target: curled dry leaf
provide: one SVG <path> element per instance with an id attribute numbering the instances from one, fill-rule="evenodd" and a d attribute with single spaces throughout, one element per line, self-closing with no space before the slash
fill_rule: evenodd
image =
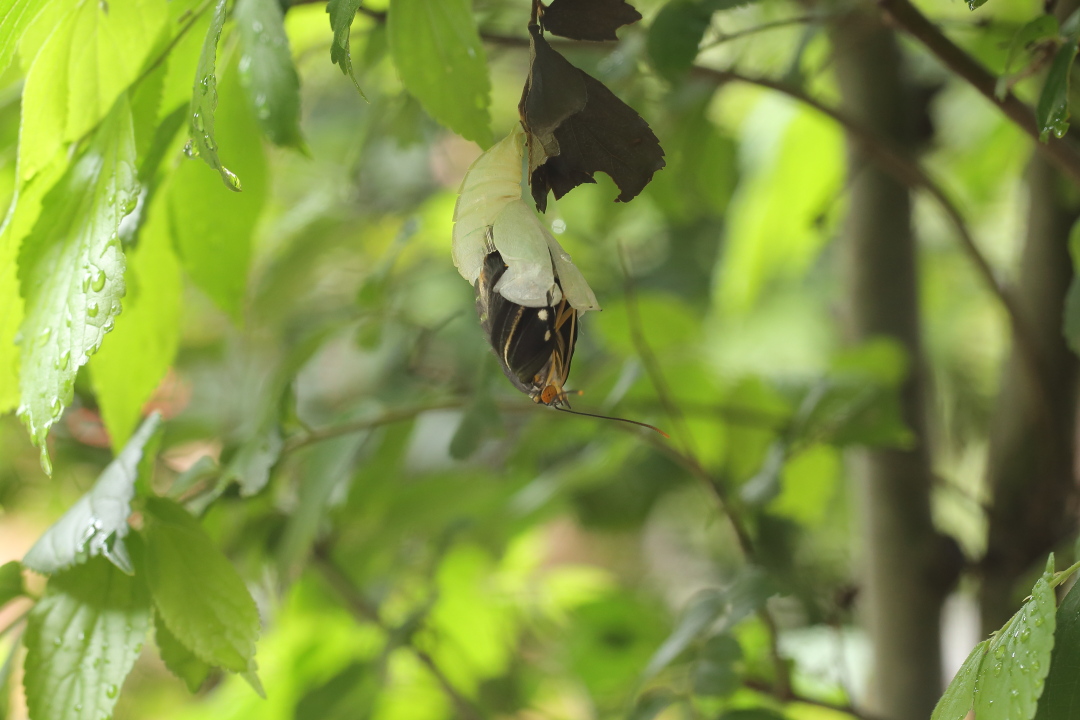
<path id="1" fill-rule="evenodd" d="M 553 34 L 577 40 L 600 41 L 617 40 L 616 31 L 619 27 L 633 23 L 641 19 L 641 14 L 624 0 L 553 0 L 548 6 L 542 8 L 540 20 L 545 30 Z"/>
<path id="2" fill-rule="evenodd" d="M 537 26 L 530 26 L 532 63 L 519 108 L 523 124 L 528 132 L 530 184 L 534 201 L 541 212 L 546 210 L 548 190 L 558 199 L 580 184 L 594 182 L 594 172 L 607 173 L 621 190 L 616 201 L 627 202 L 635 197 L 650 181 L 654 173 L 665 165 L 664 154 L 658 140 L 644 119 L 597 80 L 571 64 L 548 44 Z"/>

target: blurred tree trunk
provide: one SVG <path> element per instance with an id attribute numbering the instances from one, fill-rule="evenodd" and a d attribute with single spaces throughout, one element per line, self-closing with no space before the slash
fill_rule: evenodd
<path id="1" fill-rule="evenodd" d="M 984 633 L 998 629 L 1016 609 L 1032 583 L 1017 585 L 1018 580 L 1035 565 L 1041 570 L 1047 555 L 1076 522 L 1074 459 L 1076 358 L 1066 344 L 1062 332 L 1063 303 L 1073 274 L 1068 248 L 1069 232 L 1078 215 L 1077 191 L 1043 157 L 1033 155 L 1026 176 L 1029 198 L 1026 235 L 1017 296 L 1042 363 L 1046 392 L 1039 393 L 1027 365 L 1014 348 L 1006 363 L 991 425 L 986 482 L 992 494 L 989 521 L 987 551 L 981 566 L 980 607 Z"/>
<path id="2" fill-rule="evenodd" d="M 910 360 L 910 372 L 901 394 L 903 416 L 916 437 L 913 449 L 864 451 L 856 459 L 863 575 L 860 579 L 860 610 L 873 644 L 873 677 L 867 710 L 877 717 L 893 720 L 927 720 L 941 692 L 940 608 L 952 579 L 942 561 L 951 557 L 933 526 L 930 509 L 931 469 L 923 407 L 924 379 L 920 334 L 916 249 L 911 226 L 910 190 L 877 167 L 851 142 L 849 146 L 850 207 L 843 238 L 850 304 L 848 310 L 854 342 L 886 337 L 902 345 Z M 852 12 L 831 29 L 835 63 L 844 108 L 901 151 L 914 154 L 914 115 L 904 100 L 909 97 L 902 76 L 902 59 L 895 37 L 873 13 Z"/>

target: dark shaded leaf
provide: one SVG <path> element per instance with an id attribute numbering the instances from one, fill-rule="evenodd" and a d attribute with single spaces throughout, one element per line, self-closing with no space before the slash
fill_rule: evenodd
<path id="1" fill-rule="evenodd" d="M 546 208 L 548 190 L 558 199 L 580 184 L 596 182 L 592 177 L 596 171 L 607 173 L 621 190 L 617 201 L 628 202 L 646 186 L 656 171 L 665 166 L 663 151 L 657 138 L 640 115 L 618 98 L 601 83 L 578 69 L 585 88 L 586 104 L 580 111 L 569 116 L 554 129 L 553 135 L 560 152 L 536 167 L 537 158 L 530 147 L 530 163 L 532 194 L 538 209 L 543 212 Z M 559 56 L 548 45 L 538 31 L 533 31 L 534 57 L 539 62 L 542 58 Z M 533 104 L 527 96 L 523 101 L 527 109 Z M 543 68 L 541 76 L 549 71 Z M 557 113 L 548 113 L 550 119 Z M 533 131 L 526 118 L 528 129 Z"/>
<path id="2" fill-rule="evenodd" d="M 738 642 L 729 635 L 716 635 L 707 641 L 694 668 L 693 680 L 694 694 L 721 697 L 729 696 L 741 687 L 742 681 L 733 664 L 742 658 L 742 649 Z"/>
<path id="3" fill-rule="evenodd" d="M 454 459 L 461 460 L 468 458 L 475 452 L 484 438 L 490 430 L 502 428 L 502 422 L 496 404 L 489 393 L 480 391 L 467 407 L 449 445 L 449 453 Z"/>
<path id="4" fill-rule="evenodd" d="M 279 0 L 239 0 L 235 7 L 235 18 L 239 31 L 241 54 L 239 64 L 240 80 L 252 110 L 266 136 L 276 145 L 300 148 L 304 146 L 299 127 L 300 113 L 299 79 L 293 61 L 283 23 L 284 18 Z"/>
<path id="5" fill-rule="evenodd" d="M 195 693 L 202 685 L 210 673 L 212 666 L 196 657 L 192 651 L 177 640 L 164 624 L 159 613 L 155 614 L 154 621 L 155 638 L 162 660 L 170 671 L 184 682 L 190 692 Z"/>
<path id="6" fill-rule="evenodd" d="M 1074 275 L 1067 293 L 1065 300 L 1063 323 L 1063 333 L 1068 344 L 1074 353 L 1080 354 L 1080 222 L 1074 224 L 1070 232 L 1069 243 L 1069 250 L 1074 271 Z"/>
<path id="7" fill-rule="evenodd" d="M 202 49 L 197 67 L 190 110 L 189 125 L 190 140 L 186 150 L 190 155 L 201 157 L 209 166 L 217 171 L 228 189 L 239 192 L 242 188 L 240 180 L 237 175 L 224 166 L 219 157 L 215 131 L 215 114 L 218 100 L 216 68 L 217 48 L 226 15 L 226 0 L 218 0 Z"/>
<path id="8" fill-rule="evenodd" d="M 588 99 L 582 72 L 551 47 L 543 38 L 537 27 L 533 26 L 529 28 L 532 36 L 530 44 L 530 70 L 519 106 L 519 113 L 523 123 L 529 134 L 530 173 L 550 156 L 559 154 L 559 145 L 554 136 L 555 130 L 569 117 L 583 110 Z M 535 147 L 538 140 L 542 148 Z"/>
<path id="9" fill-rule="evenodd" d="M 1038 704 L 1035 720 L 1054 720 L 1071 716 L 1080 705 L 1080 583 L 1074 585 L 1061 603 L 1056 614 L 1057 625 L 1049 672 L 1045 681 L 1045 688 Z M 952 720 L 948 716 L 941 720 Z"/>
<path id="10" fill-rule="evenodd" d="M 674 693 L 667 689 L 662 688 L 649 691 L 640 696 L 628 716 L 628 720 L 651 720 L 676 701 L 677 697 Z"/>
<path id="11" fill-rule="evenodd" d="M 699 45 L 709 25 L 713 10 L 703 3 L 690 0 L 672 0 L 659 11 L 649 28 L 646 49 L 652 64 L 661 75 L 669 80 L 678 79 L 690 69 L 698 53 Z"/>
<path id="12" fill-rule="evenodd" d="M 328 0 L 327 9 L 331 28 L 334 34 L 333 41 L 331 45 L 331 62 L 340 66 L 343 73 L 351 78 L 362 97 L 366 98 L 356 78 L 351 59 L 350 38 L 351 27 L 361 0 Z"/>
<path id="13" fill-rule="evenodd" d="M 150 620 L 149 598 L 142 578 L 127 576 L 103 559 L 97 558 L 57 575 L 50 580 L 45 596 L 30 613 L 25 638 L 27 651 L 24 682 L 30 716 L 37 720 L 96 720 L 110 716 L 121 686 L 139 654 Z"/>
<path id="14" fill-rule="evenodd" d="M 365 663 L 353 662 L 323 684 L 307 692 L 296 704 L 293 715 L 296 720 L 308 720 L 315 717 L 321 720 L 348 720 L 367 716 L 378 692 L 377 679 L 379 675 L 377 669 Z"/>
<path id="15" fill-rule="evenodd" d="M 1071 67 L 1077 54 L 1078 44 L 1076 39 L 1070 38 L 1058 49 L 1047 75 L 1036 108 L 1036 119 L 1041 141 L 1046 142 L 1051 132 L 1057 137 L 1061 137 L 1068 131 L 1070 114 L 1068 97 Z"/>
<path id="16" fill-rule="evenodd" d="M 22 575 L 22 565 L 17 561 L 11 561 L 0 566 L 0 607 L 25 593 Z"/>
<path id="17" fill-rule="evenodd" d="M 718 720 L 789 720 L 786 716 L 774 710 L 763 708 L 743 708 L 725 712 Z"/>
<path id="18" fill-rule="evenodd" d="M 154 434 L 160 421 L 160 415 L 154 413 L 142 425 L 115 460 L 106 467 L 92 489 L 84 495 L 52 526 L 38 540 L 27 553 L 23 561 L 28 568 L 44 574 L 51 574 L 95 556 L 102 555 L 124 572 L 130 574 L 134 572 L 123 539 L 130 530 L 126 520 L 131 513 L 131 501 L 134 495 L 138 464 L 143 452 L 143 447 Z"/>
<path id="19" fill-rule="evenodd" d="M 540 21 L 545 30 L 554 34 L 572 39 L 598 41 L 617 40 L 616 31 L 619 27 L 633 23 L 641 19 L 641 14 L 624 0 L 553 0 L 547 8 L 542 8 Z"/>

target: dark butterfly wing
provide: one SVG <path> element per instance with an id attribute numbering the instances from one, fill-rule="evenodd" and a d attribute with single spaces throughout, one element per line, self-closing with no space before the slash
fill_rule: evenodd
<path id="1" fill-rule="evenodd" d="M 517 388 L 537 401 L 546 403 L 565 402 L 561 387 L 566 381 L 577 335 L 577 312 L 563 299 L 558 305 L 535 308 L 519 305 L 504 298 L 494 288 L 507 269 L 499 253 L 494 251 L 486 257 L 477 282 L 477 307 L 482 325 L 506 375 Z"/>

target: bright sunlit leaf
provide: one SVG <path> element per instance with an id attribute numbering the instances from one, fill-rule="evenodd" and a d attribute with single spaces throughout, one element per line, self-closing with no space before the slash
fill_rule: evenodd
<path id="1" fill-rule="evenodd" d="M 133 209 L 138 192 L 132 119 L 128 103 L 122 98 L 95 134 L 92 142 L 43 200 L 40 217 L 23 244 L 19 258 L 19 273 L 26 314 L 21 329 L 20 415 L 41 451 L 43 468 L 52 471 L 45 446 L 46 434 L 72 399 L 75 375 L 101 345 L 104 335 L 112 329 L 125 291 L 125 259 L 118 237 L 119 221 Z"/>
<path id="2" fill-rule="evenodd" d="M 134 496 L 137 471 L 144 447 L 156 431 L 161 417 L 154 413 L 142 426 L 115 460 L 106 467 L 92 489 L 78 500 L 55 524 L 48 529 L 27 553 L 22 562 L 29 568 L 43 574 L 52 574 L 96 556 L 103 555 L 120 569 L 130 575 L 133 571 L 124 540 L 129 530 L 127 520 L 131 512 L 131 502 Z"/>
<path id="3" fill-rule="evenodd" d="M 242 188 L 239 176 L 225 166 L 219 157 L 216 127 L 216 116 L 218 100 L 217 56 L 219 39 L 226 16 L 226 0 L 218 0 L 204 42 L 196 71 L 189 116 L 190 143 L 188 152 L 193 156 L 201 157 L 208 165 L 219 173 L 225 186 L 231 190 L 239 192 Z"/>
<path id="4" fill-rule="evenodd" d="M 24 638 L 27 649 L 24 684 L 30 716 L 36 720 L 99 720 L 110 717 L 122 684 L 141 650 L 150 620 L 149 599 L 142 578 L 127 576 L 100 557 L 51 577 L 45 595 L 31 613 Z"/>

